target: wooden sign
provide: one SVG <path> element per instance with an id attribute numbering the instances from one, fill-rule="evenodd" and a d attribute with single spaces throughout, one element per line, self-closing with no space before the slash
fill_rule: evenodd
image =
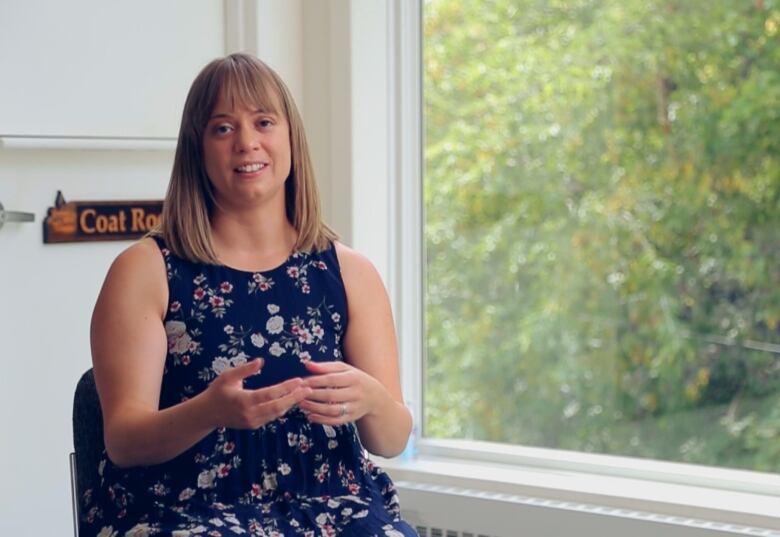
<path id="1" fill-rule="evenodd" d="M 54 207 L 50 208 L 43 223 L 44 243 L 125 240 L 132 240 L 142 237 L 159 223 L 163 200 L 125 201 L 75 201 L 66 203 L 60 190 L 58 191 Z"/>

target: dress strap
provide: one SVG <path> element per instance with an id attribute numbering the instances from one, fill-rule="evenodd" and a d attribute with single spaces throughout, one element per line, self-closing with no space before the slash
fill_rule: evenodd
<path id="1" fill-rule="evenodd" d="M 337 254 L 336 249 L 335 241 L 330 241 L 328 248 L 324 250 L 319 253 L 321 259 L 331 266 L 334 267 L 339 274 L 341 273 L 341 269 Z"/>

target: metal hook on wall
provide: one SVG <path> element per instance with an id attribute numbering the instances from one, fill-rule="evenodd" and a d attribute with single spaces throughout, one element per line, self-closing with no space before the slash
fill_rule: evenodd
<path id="1" fill-rule="evenodd" d="M 31 213 L 15 211 L 6 211 L 2 203 L 0 203 L 0 230 L 6 222 L 33 222 L 35 218 L 35 214 Z"/>

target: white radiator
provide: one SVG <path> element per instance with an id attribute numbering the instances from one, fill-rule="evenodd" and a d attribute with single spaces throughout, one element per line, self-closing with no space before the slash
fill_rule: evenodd
<path id="1" fill-rule="evenodd" d="M 405 520 L 415 527 L 421 537 L 553 537 L 564 536 L 591 537 L 727 537 L 744 536 L 763 537 L 780 537 L 780 530 L 741 526 L 710 521 L 577 503 L 424 484 L 405 481 L 396 481 Z"/>

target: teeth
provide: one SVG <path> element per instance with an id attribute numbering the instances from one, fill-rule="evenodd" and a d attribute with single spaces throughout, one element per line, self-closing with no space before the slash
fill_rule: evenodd
<path id="1" fill-rule="evenodd" d="M 237 167 L 236 170 L 240 172 L 256 172 L 260 170 L 266 166 L 266 164 L 256 163 L 254 164 L 249 164 Z"/>

